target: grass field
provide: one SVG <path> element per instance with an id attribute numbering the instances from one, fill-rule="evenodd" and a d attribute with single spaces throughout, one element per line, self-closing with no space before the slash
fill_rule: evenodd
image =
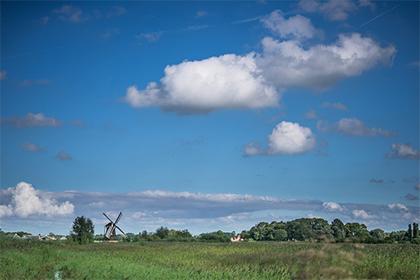
<path id="1" fill-rule="evenodd" d="M 52 243 L 31 241 L 0 241 L 0 279 L 7 279 L 309 279 L 377 278 L 396 279 L 420 279 L 420 246 L 405 244 L 385 244 L 377 245 L 301 243 L 265 243 L 259 242 L 234 244 L 230 243 L 172 243 L 168 242 L 126 243 L 77 245 L 57 242 Z"/>

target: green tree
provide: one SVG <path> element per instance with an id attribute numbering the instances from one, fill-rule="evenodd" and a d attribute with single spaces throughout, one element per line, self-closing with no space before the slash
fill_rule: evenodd
<path id="1" fill-rule="evenodd" d="M 338 242 L 343 242 L 346 237 L 346 229 L 344 223 L 339 219 L 334 219 L 331 225 L 331 230 L 332 228 L 333 235 L 337 243 Z"/>
<path id="2" fill-rule="evenodd" d="M 356 242 L 364 242 L 368 241 L 370 236 L 367 228 L 366 225 L 357 223 L 348 223 L 345 225 L 346 229 L 346 238 L 349 238 L 351 241 Z"/>
<path id="3" fill-rule="evenodd" d="M 94 233 L 94 227 L 92 221 L 88 218 L 86 218 L 83 216 L 79 217 L 76 217 L 73 223 L 71 235 L 72 239 L 80 244 L 88 243 L 93 241 Z"/>
<path id="4" fill-rule="evenodd" d="M 383 243 L 385 240 L 385 234 L 384 230 L 377 228 L 379 229 L 375 229 L 371 231 L 370 232 L 370 241 L 373 243 Z"/>
<path id="5" fill-rule="evenodd" d="M 164 239 L 168 237 L 169 233 L 169 229 L 165 227 L 161 227 L 156 230 L 156 236 L 160 238 L 160 239 Z"/>

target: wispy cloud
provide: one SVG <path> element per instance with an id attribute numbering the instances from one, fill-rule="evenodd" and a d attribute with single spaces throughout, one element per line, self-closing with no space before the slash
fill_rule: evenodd
<path id="1" fill-rule="evenodd" d="M 373 137 L 373 136 L 388 137 L 394 136 L 395 132 L 391 131 L 381 128 L 376 128 L 368 127 L 365 123 L 360 120 L 356 118 L 341 118 L 338 122 L 331 124 L 325 121 L 320 120 L 317 124 L 317 128 L 321 131 L 327 132 L 330 131 L 352 136 Z"/>
<path id="2" fill-rule="evenodd" d="M 28 113 L 26 116 L 22 117 L 9 117 L 0 119 L 0 123 L 3 124 L 10 125 L 18 128 L 35 127 L 57 127 L 61 125 L 61 123 L 58 119 L 51 117 L 46 116 L 42 113 Z"/>
<path id="3" fill-rule="evenodd" d="M 66 214 L 71 212 L 75 215 L 84 215 L 94 219 L 95 223 L 104 224 L 105 220 L 101 216 L 101 212 L 105 211 L 111 213 L 124 211 L 124 218 L 121 222 L 127 231 L 137 232 L 145 228 L 154 230 L 160 225 L 178 228 L 187 228 L 196 232 L 207 230 L 240 230 L 248 228 L 257 222 L 264 220 L 284 220 L 302 217 L 310 214 L 326 218 L 332 218 L 339 217 L 345 221 L 361 221 L 373 226 L 404 228 L 407 222 L 418 221 L 417 215 L 419 207 L 395 205 L 359 204 L 328 201 L 304 200 L 287 200 L 271 196 L 260 196 L 243 194 L 178 192 L 159 190 L 150 190 L 138 192 L 120 193 L 68 191 L 64 192 L 47 192 L 36 189 L 28 190 L 42 201 L 51 201 L 41 205 L 31 199 L 32 195 L 26 201 L 22 200 L 20 205 L 25 205 L 27 210 L 25 223 L 21 229 L 31 225 L 31 220 L 39 220 L 42 214 L 44 222 L 51 220 L 46 213 L 51 209 L 62 209 L 58 213 Z M 15 209 L 13 188 L 0 190 L 0 211 L 3 215 L 2 227 L 12 226 L 21 223 L 14 216 L 18 215 Z M 71 227 L 71 216 L 54 217 L 54 225 L 63 224 Z M 42 227 L 39 231 L 51 229 Z M 73 205 L 72 212 L 68 206 Z"/>
<path id="4" fill-rule="evenodd" d="M 0 70 L 0 80 L 5 80 L 7 76 L 7 72 L 4 70 Z"/>
<path id="5" fill-rule="evenodd" d="M 87 20 L 89 18 L 82 12 L 81 8 L 70 5 L 63 5 L 63 6 L 54 10 L 53 9 L 53 13 L 57 15 L 60 20 L 69 22 L 74 23 L 79 23 Z"/>
<path id="6" fill-rule="evenodd" d="M 408 144 L 394 143 L 396 144 L 392 144 L 390 152 L 385 155 L 389 158 L 402 159 L 409 159 L 416 160 L 420 159 L 420 151 Z"/>
<path id="7" fill-rule="evenodd" d="M 320 106 L 323 108 L 332 109 L 342 111 L 348 111 L 348 107 L 344 104 L 339 102 L 325 102 Z"/>
<path id="8" fill-rule="evenodd" d="M 22 146 L 22 148 L 26 151 L 35 153 L 40 152 L 46 151 L 44 150 L 46 149 L 36 144 L 32 143 L 24 143 Z"/>
<path id="9" fill-rule="evenodd" d="M 369 181 L 369 183 L 376 184 L 383 184 L 385 181 L 382 179 L 371 178 Z"/>
<path id="10" fill-rule="evenodd" d="M 56 154 L 56 159 L 57 159 L 61 161 L 68 161 L 73 159 L 71 155 L 68 153 L 64 151 L 61 151 Z"/>
<path id="11" fill-rule="evenodd" d="M 23 87 L 40 86 L 45 86 L 50 84 L 51 82 L 50 80 L 46 79 L 37 79 L 33 80 L 24 80 L 19 84 Z"/>

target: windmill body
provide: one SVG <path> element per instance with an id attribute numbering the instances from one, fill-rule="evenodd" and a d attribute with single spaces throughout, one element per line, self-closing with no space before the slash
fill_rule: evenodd
<path id="1" fill-rule="evenodd" d="M 116 236 L 116 229 L 118 229 L 125 237 L 125 234 L 123 230 L 119 227 L 118 228 L 117 224 L 120 219 L 122 215 L 121 211 L 114 223 L 104 212 L 103 214 L 110 222 L 105 225 L 105 230 L 104 235 L 107 240 L 111 240 L 115 238 Z"/>

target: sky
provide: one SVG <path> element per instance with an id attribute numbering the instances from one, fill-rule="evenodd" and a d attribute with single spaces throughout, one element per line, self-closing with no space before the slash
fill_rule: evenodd
<path id="1" fill-rule="evenodd" d="M 383 1 L 303 1 L 289 2 L 1 2 L 0 127 L 1 152 L 0 181 L 0 228 L 7 231 L 23 230 L 35 233 L 68 233 L 75 216 L 88 216 L 94 221 L 97 233 L 101 233 L 107 220 L 100 213 L 105 212 L 114 217 L 122 210 L 121 227 L 127 231 L 153 230 L 160 226 L 189 230 L 195 233 L 214 230 L 241 231 L 260 221 L 287 220 L 303 217 L 322 217 L 330 221 L 337 216 L 345 222 L 362 222 L 372 229 L 378 227 L 388 230 L 404 229 L 408 223 L 420 220 L 419 186 L 419 3 Z"/>

